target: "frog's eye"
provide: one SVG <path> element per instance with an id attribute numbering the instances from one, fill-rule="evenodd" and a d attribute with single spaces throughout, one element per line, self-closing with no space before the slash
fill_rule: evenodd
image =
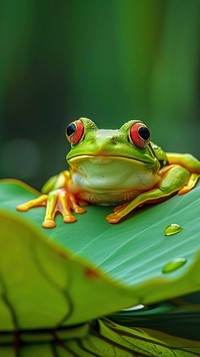
<path id="1" fill-rule="evenodd" d="M 136 146 L 139 148 L 146 148 L 150 141 L 150 132 L 146 125 L 142 123 L 137 123 L 133 125 L 132 126 L 130 129 L 130 138 L 131 140 L 134 144 Z"/>
<path id="2" fill-rule="evenodd" d="M 76 145 L 80 141 L 82 137 L 84 132 L 84 128 L 83 123 L 81 120 L 76 120 L 68 125 L 66 129 L 66 135 L 67 139 L 71 144 Z"/>

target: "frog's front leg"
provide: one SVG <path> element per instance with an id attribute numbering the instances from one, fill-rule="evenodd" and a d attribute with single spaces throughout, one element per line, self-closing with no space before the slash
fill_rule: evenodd
<path id="1" fill-rule="evenodd" d="M 63 221 L 67 223 L 71 223 L 76 221 L 76 217 L 72 213 L 73 210 L 76 213 L 84 213 L 85 209 L 79 206 L 79 205 L 74 194 L 69 191 L 69 187 L 71 179 L 69 171 L 65 171 L 56 176 L 50 179 L 44 186 L 42 190 L 43 194 L 37 198 L 29 201 L 21 205 L 17 206 L 17 210 L 22 211 L 26 211 L 33 207 L 46 206 L 46 211 L 44 220 L 42 224 L 43 228 L 52 228 L 56 226 L 55 220 L 55 216 L 57 212 L 61 213 L 63 217 Z"/>
<path id="2" fill-rule="evenodd" d="M 151 189 L 140 194 L 131 201 L 121 206 L 116 207 L 113 213 L 109 214 L 106 218 L 109 223 L 116 223 L 129 213 L 134 209 L 146 203 L 155 203 L 166 199 L 174 193 L 181 190 L 185 186 L 188 184 L 191 175 L 189 171 L 183 167 L 178 165 L 170 165 L 160 170 L 159 175 L 160 173 L 160 181 L 156 186 Z"/>

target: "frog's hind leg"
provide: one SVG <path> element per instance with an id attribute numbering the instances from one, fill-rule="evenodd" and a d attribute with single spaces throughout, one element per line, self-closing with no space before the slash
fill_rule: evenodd
<path id="1" fill-rule="evenodd" d="M 187 169 L 189 172 L 199 174 L 200 176 L 200 161 L 193 156 L 194 155 L 189 154 L 171 153 L 167 152 L 167 157 L 170 165 L 175 165 L 173 164 L 179 165 Z"/>
<path id="2" fill-rule="evenodd" d="M 179 191 L 188 185 L 188 181 L 190 178 L 190 174 L 188 170 L 181 166 L 177 165 L 169 165 L 169 166 L 160 171 L 161 179 L 157 186 L 151 189 L 140 194 L 131 201 L 121 206 L 116 207 L 113 213 L 109 214 L 105 219 L 110 223 L 116 223 L 122 218 L 128 214 L 134 209 L 146 203 L 156 203 L 166 199 L 176 192 Z"/>
<path id="3" fill-rule="evenodd" d="M 190 177 L 186 185 L 178 191 L 179 196 L 180 195 L 184 194 L 188 192 L 193 188 L 194 188 L 197 183 L 198 179 L 199 181 L 200 175 L 196 173 L 192 173 L 190 176 Z"/>
<path id="4" fill-rule="evenodd" d="M 187 183 L 184 187 L 180 189 L 178 193 L 179 195 L 184 194 L 190 191 L 196 184 L 200 176 L 200 161 L 190 154 L 171 153 L 167 153 L 167 157 L 170 164 L 170 165 L 175 164 L 179 165 L 187 169 L 191 174 L 189 179 Z"/>

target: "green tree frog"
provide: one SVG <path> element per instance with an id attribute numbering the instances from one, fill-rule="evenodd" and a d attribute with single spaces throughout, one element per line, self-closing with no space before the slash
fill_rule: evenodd
<path id="1" fill-rule="evenodd" d="M 44 186 L 40 196 L 17 207 L 21 211 L 26 211 L 30 208 L 38 206 L 46 206 L 46 213 L 42 226 L 46 228 L 56 227 L 55 216 L 58 211 L 62 214 L 64 223 L 76 222 L 76 218 L 72 213 L 85 213 L 83 206 L 89 203 L 97 205 L 111 205 L 116 206 L 111 214 L 106 217 L 107 221 L 113 224 L 118 222 L 136 208 L 146 203 L 156 203 L 166 199 L 177 192 L 183 194 L 191 190 L 195 185 L 200 175 L 200 162 L 190 154 L 166 153 L 159 147 L 150 141 L 150 132 L 147 126 L 139 120 L 131 120 L 127 122 L 118 130 L 110 130 L 99 129 L 94 122 L 86 118 L 81 118 L 69 124 L 66 129 L 66 136 L 71 145 L 71 149 L 66 158 L 70 170 L 64 171 L 50 179 Z"/>

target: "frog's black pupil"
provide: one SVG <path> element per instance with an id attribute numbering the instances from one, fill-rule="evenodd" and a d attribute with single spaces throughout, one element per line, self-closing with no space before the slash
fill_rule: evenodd
<path id="1" fill-rule="evenodd" d="M 69 124 L 66 130 L 67 137 L 68 135 L 69 137 L 73 134 L 74 134 L 76 130 L 76 125 L 74 123 L 70 123 L 72 124 Z"/>
<path id="2" fill-rule="evenodd" d="M 140 127 L 138 132 L 141 138 L 145 140 L 148 140 L 150 136 L 150 133 L 147 127 Z"/>

